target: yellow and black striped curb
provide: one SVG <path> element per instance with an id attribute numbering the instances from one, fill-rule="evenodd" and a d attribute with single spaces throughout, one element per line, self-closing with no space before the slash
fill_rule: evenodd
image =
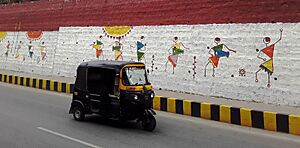
<path id="1" fill-rule="evenodd" d="M 268 130 L 288 133 L 298 135 L 300 135 L 300 115 L 290 115 L 282 114 L 274 112 L 263 111 L 259 111 L 246 108 L 240 108 L 223 105 L 219 105 L 203 102 L 195 102 L 188 100 L 184 100 L 173 98 L 168 98 L 164 97 L 156 96 L 153 103 L 153 109 L 163 111 L 174 113 L 207 119 L 217 121 L 239 125 L 258 128 Z"/>
<path id="2" fill-rule="evenodd" d="M 174 113 L 207 119 L 217 121 L 239 125 L 252 127 L 264 129 L 274 131 L 283 132 L 298 135 L 300 135 L 300 115 L 289 115 L 277 113 L 275 112 L 259 111 L 246 108 L 240 108 L 223 105 L 219 105 L 203 102 L 196 102 L 189 100 L 184 100 L 173 98 L 168 98 L 159 96 L 155 96 L 153 103 L 153 109 L 163 111 Z M 66 93 L 69 94 L 73 92 L 74 85 L 69 83 L 62 82 L 50 80 L 19 76 L 0 74 L 0 82 L 2 82 L 34 88 Z"/>
<path id="3" fill-rule="evenodd" d="M 35 88 L 40 89 L 42 89 L 52 91 L 68 93 L 69 94 L 73 92 L 73 84 L 56 81 L 51 80 L 34 78 L 28 77 L 18 76 L 10 75 L 0 74 L 0 82 L 3 82 L 18 85 Z"/>

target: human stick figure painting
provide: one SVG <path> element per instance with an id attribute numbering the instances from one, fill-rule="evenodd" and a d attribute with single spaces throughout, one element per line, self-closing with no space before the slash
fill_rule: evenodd
<path id="1" fill-rule="evenodd" d="M 119 37 L 119 39 L 115 41 L 112 47 L 112 51 L 114 51 L 115 55 L 115 59 L 116 61 L 120 59 L 122 59 L 123 62 L 123 55 L 122 57 L 123 49 L 123 43 L 122 45 L 121 40 Z"/>
<path id="2" fill-rule="evenodd" d="M 39 31 L 29 31 L 31 32 L 27 32 L 27 37 L 29 41 L 29 44 L 27 45 L 28 47 L 28 54 L 30 59 L 33 59 L 34 53 L 34 48 L 33 41 L 39 40 L 42 36 L 43 34 L 43 32 Z"/>
<path id="3" fill-rule="evenodd" d="M 234 50 L 230 48 L 226 45 L 224 44 L 220 44 L 221 40 L 219 37 L 216 37 L 214 41 L 216 45 L 217 46 L 211 47 L 213 48 L 208 48 L 209 50 L 209 54 L 212 55 L 208 58 L 208 62 L 205 66 L 204 71 L 204 77 L 208 76 L 207 75 L 207 67 L 210 63 L 211 64 L 213 69 L 213 73 L 212 76 L 215 77 L 215 68 L 217 68 L 219 64 L 219 61 L 221 57 L 226 57 L 228 58 L 230 54 L 230 52 L 232 52 L 236 53 L 236 50 Z M 228 50 L 229 51 L 224 51 L 224 47 Z"/>
<path id="4" fill-rule="evenodd" d="M 146 63 L 145 55 L 146 45 L 144 42 L 144 38 L 146 37 L 142 36 L 141 36 L 139 41 L 136 41 L 135 45 L 136 43 L 137 55 L 137 59 L 139 62 L 142 61 L 143 58 L 145 63 Z"/>
<path id="5" fill-rule="evenodd" d="M 101 42 L 102 38 L 102 35 L 100 35 L 98 39 L 92 44 L 91 45 L 95 50 L 95 55 L 98 60 L 100 57 L 101 55 L 103 60 L 104 57 L 103 54 L 104 45 L 102 41 Z"/>
<path id="6" fill-rule="evenodd" d="M 258 82 L 258 73 L 262 70 L 263 70 L 267 73 L 268 79 L 267 87 L 269 87 L 270 89 L 271 85 L 270 78 L 274 71 L 273 59 L 274 57 L 275 44 L 277 44 L 282 39 L 282 35 L 283 29 L 280 29 L 280 38 L 274 43 L 270 45 L 268 44 L 271 42 L 271 38 L 269 37 L 265 37 L 263 40 L 263 41 L 266 46 L 266 47 L 260 50 L 257 49 L 259 52 L 257 56 L 257 58 L 258 58 L 264 61 L 259 67 L 255 74 L 255 82 Z M 261 53 L 265 53 L 263 54 L 267 55 L 268 59 L 262 57 Z"/>
<path id="7" fill-rule="evenodd" d="M 114 51 L 114 60 L 119 60 L 119 59 L 123 60 L 122 54 L 123 52 L 123 48 L 124 46 L 121 41 L 124 37 L 130 33 L 132 28 L 131 26 L 108 26 L 103 28 L 103 31 L 106 36 L 113 39 L 116 39 L 112 45 L 109 46 L 112 46 L 112 51 Z"/>
<path id="8" fill-rule="evenodd" d="M 189 49 L 188 47 L 184 46 L 185 45 L 181 42 L 180 42 L 178 37 L 174 37 L 173 44 L 169 50 L 168 49 L 169 55 L 165 64 L 165 71 L 167 71 L 168 62 L 169 63 L 171 63 L 173 69 L 172 74 L 174 74 L 174 71 L 177 65 L 178 60 L 179 56 L 180 55 L 184 53 L 184 49 L 188 49 Z M 172 50 L 172 53 L 169 51 Z M 182 47 L 184 48 L 183 50 Z"/>

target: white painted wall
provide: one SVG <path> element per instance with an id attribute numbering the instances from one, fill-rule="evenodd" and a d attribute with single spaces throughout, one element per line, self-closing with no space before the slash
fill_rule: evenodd
<path id="1" fill-rule="evenodd" d="M 43 32 L 43 33 L 42 37 L 38 40 L 31 41 L 34 48 L 34 54 L 32 59 L 29 57 L 28 46 L 30 40 L 27 37 L 26 32 L 8 32 L 6 37 L 2 40 L 0 42 L 0 68 L 15 71 L 20 71 L 32 73 L 43 74 L 48 75 L 52 73 L 56 47 L 57 41 L 57 36 L 58 32 Z M 40 50 L 39 45 L 43 42 L 45 42 L 46 49 L 47 55 L 46 61 L 42 62 L 42 61 L 38 63 L 37 57 L 38 59 L 40 56 Z M 7 59 L 5 55 L 6 49 L 9 40 L 12 46 L 11 47 L 13 52 L 9 52 Z M 22 41 L 21 48 L 19 51 L 20 55 L 19 58 L 16 58 L 15 55 L 17 47 L 20 41 Z M 25 61 L 24 62 L 23 57 L 25 57 Z"/>
<path id="2" fill-rule="evenodd" d="M 154 71 L 150 73 L 150 78 L 155 88 L 159 88 L 213 96 L 220 96 L 228 98 L 243 100 L 251 100 L 265 103 L 296 106 L 300 106 L 300 37 L 300 23 L 277 23 L 275 24 L 237 24 L 185 25 L 163 26 L 141 26 L 133 27 L 132 31 L 121 41 L 124 45 L 124 49 L 123 54 L 124 60 L 136 60 L 136 49 L 131 47 L 142 35 L 145 36 L 145 43 L 147 44 L 146 57 L 147 68 L 151 70 L 152 55 L 155 55 L 154 66 Z M 95 60 L 95 51 L 90 45 L 97 39 L 99 35 L 104 35 L 101 27 L 63 27 L 57 32 L 45 32 L 41 40 L 45 40 L 48 53 L 49 51 L 47 62 L 42 66 L 29 62 L 25 64 L 21 64 L 11 57 L 6 61 L 1 57 L 0 64 L 0 68 L 4 69 L 17 70 L 29 72 L 33 70 L 37 73 L 44 74 L 50 74 L 71 77 L 75 76 L 75 72 L 77 65 L 84 61 Z M 259 82 L 255 83 L 255 73 L 263 61 L 256 57 L 258 53 L 255 49 L 261 49 L 266 46 L 262 41 L 264 37 L 269 36 L 272 44 L 278 39 L 280 34 L 279 29 L 283 27 L 283 36 L 281 41 L 275 45 L 274 62 L 274 72 L 271 78 L 271 87 L 267 88 L 267 73 L 261 71 L 259 74 Z M 237 53 L 231 53 L 229 58 L 221 58 L 219 66 L 216 70 L 216 76 L 212 78 L 212 68 L 208 65 L 208 76 L 204 78 L 203 74 L 205 65 L 209 56 L 207 47 L 215 46 L 214 41 L 214 37 L 220 37 L 222 43 L 233 49 L 237 50 Z M 179 56 L 178 64 L 175 70 L 175 74 L 172 74 L 171 66 L 169 63 L 167 72 L 164 71 L 164 65 L 167 59 L 168 53 L 168 49 L 172 45 L 174 36 L 179 36 L 179 41 L 191 49 L 186 49 L 184 54 Z M 101 40 L 104 44 L 104 59 L 113 59 L 114 54 L 110 45 L 116 40 L 105 37 Z M 4 51 L 6 40 L 13 40 L 14 33 L 9 32 L 7 37 L 0 43 L 1 53 Z M 194 55 L 197 60 L 196 76 L 195 80 L 189 70 L 192 71 Z M 238 70 L 245 67 L 246 72 L 246 76 L 240 77 Z M 19 33 L 19 39 L 27 40 L 24 32 Z"/>

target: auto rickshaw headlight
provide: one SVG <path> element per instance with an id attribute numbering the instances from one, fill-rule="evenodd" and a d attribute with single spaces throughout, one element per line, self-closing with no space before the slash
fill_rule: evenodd
<path id="1" fill-rule="evenodd" d="M 138 96 L 136 95 L 135 94 L 133 98 L 135 99 L 133 100 L 138 100 Z"/>
<path id="2" fill-rule="evenodd" d="M 154 97 L 154 95 L 153 91 L 150 95 L 150 96 L 153 100 Z"/>

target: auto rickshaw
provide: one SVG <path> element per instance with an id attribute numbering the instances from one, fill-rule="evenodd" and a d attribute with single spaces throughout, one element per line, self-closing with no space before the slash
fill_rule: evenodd
<path id="1" fill-rule="evenodd" d="M 135 120 L 142 125 L 145 131 L 153 131 L 156 126 L 156 120 L 154 116 L 156 114 L 153 110 L 153 105 L 154 92 L 151 83 L 148 82 L 147 73 L 145 69 L 145 65 L 143 63 L 130 61 L 131 62 L 119 61 L 104 61 L 98 60 L 96 61 L 92 61 L 81 63 L 77 69 L 77 75 L 73 93 L 73 97 L 69 113 L 73 115 L 74 119 L 78 121 L 82 121 L 85 119 L 85 115 L 90 114 L 98 114 L 105 118 L 116 119 L 123 121 Z"/>

